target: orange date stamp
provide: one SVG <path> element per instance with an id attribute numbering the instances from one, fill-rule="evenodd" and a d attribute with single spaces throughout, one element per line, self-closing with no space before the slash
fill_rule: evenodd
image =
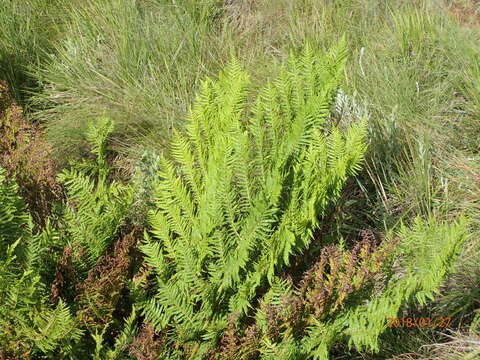
<path id="1" fill-rule="evenodd" d="M 424 317 L 418 318 L 407 317 L 403 318 L 388 318 L 386 327 L 415 327 L 422 328 L 426 327 L 433 328 L 444 328 L 449 327 L 452 320 L 451 317 L 427 318 L 422 318 Z"/>

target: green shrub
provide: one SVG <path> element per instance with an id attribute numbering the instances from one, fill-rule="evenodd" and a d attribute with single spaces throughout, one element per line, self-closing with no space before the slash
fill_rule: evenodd
<path id="1" fill-rule="evenodd" d="M 292 257 L 306 250 L 327 209 L 339 196 L 346 179 L 358 171 L 365 152 L 365 121 L 353 122 L 342 136 L 338 128 L 327 121 L 344 60 L 343 43 L 319 60 L 307 47 L 301 57 L 291 57 L 288 66 L 274 82 L 261 91 L 250 113 L 245 108 L 249 78 L 234 61 L 216 82 L 206 80 L 190 115 L 186 135 L 175 133 L 171 153 L 173 162 L 162 157 L 156 195 L 156 210 L 150 214 L 151 232 L 142 248 L 155 286 L 144 294 L 143 312 L 146 318 L 162 334 L 164 347 L 161 356 L 203 358 L 217 349 L 216 355 L 234 359 L 301 359 L 308 358 L 327 359 L 334 345 L 344 342 L 359 351 L 379 351 L 378 338 L 386 329 L 387 318 L 396 317 L 402 306 L 416 299 L 423 304 L 435 294 L 450 270 L 466 237 L 466 223 L 461 219 L 458 224 L 437 223 L 433 218 L 423 223 L 418 218 L 411 230 L 404 226 L 379 248 L 368 241 L 357 246 L 350 252 L 341 249 L 325 250 L 324 265 L 312 269 L 315 276 L 305 274 L 304 284 L 310 276 L 328 285 L 307 285 L 307 291 L 277 276 L 289 266 Z M 394 259 L 401 256 L 401 273 L 395 272 Z M 396 236 L 401 243 L 394 246 Z M 266 292 L 258 306 L 259 297 Z"/>
<path id="2" fill-rule="evenodd" d="M 58 229 L 46 221 L 45 231 L 35 234 L 17 187 L 0 176 L 0 276 L 0 329 L 7 335 L 0 339 L 4 357 L 75 358 L 113 359 L 146 353 L 162 358 L 295 359 L 327 359 L 339 343 L 360 351 L 379 352 L 379 336 L 386 331 L 387 318 L 395 318 L 403 306 L 416 301 L 422 305 L 431 300 L 452 268 L 466 236 L 467 222 L 462 218 L 454 224 L 428 219 L 390 233 L 380 246 L 369 235 L 350 249 L 343 240 L 339 244 L 317 241 L 321 251 L 317 262 L 298 281 L 285 276 L 293 259 L 311 249 L 311 243 L 328 210 L 339 198 L 348 178 L 359 172 L 366 152 L 366 119 L 352 114 L 351 119 L 335 124 L 330 113 L 338 94 L 338 86 L 345 64 L 345 45 L 344 41 L 321 58 L 307 46 L 300 56 L 292 55 L 276 80 L 259 92 L 252 107 L 248 107 L 249 76 L 234 60 L 215 82 L 207 78 L 191 111 L 185 134 L 174 132 L 170 158 L 146 154 L 139 179 L 132 186 L 111 179 L 107 141 L 115 126 L 105 117 L 88 127 L 87 137 L 93 157 L 64 170 L 59 177 L 66 190 L 67 202 L 58 214 Z M 151 227 L 140 250 L 144 253 L 144 268 L 131 279 L 131 268 L 139 266 L 130 255 L 137 233 L 128 229 L 133 207 L 145 212 L 151 192 L 155 192 L 154 207 L 148 218 Z M 51 276 L 53 263 L 58 263 L 54 280 Z M 56 305 L 48 302 L 50 294 Z M 121 317 L 126 317 L 122 330 Z"/>

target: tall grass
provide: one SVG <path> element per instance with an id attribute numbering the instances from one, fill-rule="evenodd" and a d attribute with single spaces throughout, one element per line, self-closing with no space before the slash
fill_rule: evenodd
<path id="1" fill-rule="evenodd" d="M 56 55 L 49 57 L 40 73 L 40 79 L 47 85 L 35 100 L 47 108 L 37 113 L 37 118 L 47 123 L 51 139 L 63 151 L 81 143 L 87 119 L 106 113 L 119 123 L 117 143 L 119 150 L 125 150 L 133 144 L 142 144 L 142 147 L 164 146 L 172 127 L 186 112 L 200 78 L 217 70 L 229 54 L 220 46 L 221 40 L 214 36 L 213 24 L 216 13 L 212 11 L 213 2 L 180 2 L 159 0 L 143 1 L 132 1 L 108 0 L 103 2 L 87 1 L 68 10 L 69 21 L 64 39 L 54 44 Z"/>
<path id="2" fill-rule="evenodd" d="M 24 106 L 29 104 L 26 100 L 28 92 L 40 86 L 31 71 L 37 69 L 46 55 L 52 51 L 51 41 L 59 35 L 58 26 L 61 21 L 61 9 L 66 0 L 27 0 L 21 1 L 1 0 L 0 8 L 0 79 L 8 81 L 17 101 Z"/>
<path id="3" fill-rule="evenodd" d="M 338 40 L 341 31 L 348 31 L 348 26 L 344 25 L 333 31 L 336 24 L 341 25 L 350 5 L 354 5 L 357 13 L 351 23 L 366 16 L 374 16 L 380 6 L 363 8 L 360 1 L 347 1 L 339 5 L 333 1 L 321 6 L 312 1 L 294 2 L 286 1 L 255 1 L 226 2 L 222 5 L 219 1 L 188 1 L 182 2 L 166 0 L 128 1 L 110 0 L 99 2 L 90 0 L 69 9 L 64 38 L 54 44 L 55 54 L 47 58 L 37 76 L 45 86 L 34 101 L 44 109 L 35 116 L 48 125 L 50 138 L 63 155 L 82 146 L 85 119 L 106 113 L 117 121 L 116 138 L 117 150 L 135 157 L 144 152 L 135 145 L 161 150 L 168 141 L 171 128 L 176 127 L 186 113 L 200 78 L 215 74 L 233 56 L 238 57 L 257 76 L 259 86 L 276 68 L 266 65 L 287 56 L 290 51 L 299 48 L 308 40 L 325 49 Z"/>

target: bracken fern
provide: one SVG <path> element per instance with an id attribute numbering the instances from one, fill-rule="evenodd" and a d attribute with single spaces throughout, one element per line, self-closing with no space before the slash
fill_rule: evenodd
<path id="1" fill-rule="evenodd" d="M 289 264 L 290 258 L 306 249 L 328 206 L 337 199 L 348 176 L 354 175 L 360 168 L 365 150 L 365 120 L 354 123 L 343 133 L 328 122 L 330 109 L 336 94 L 339 78 L 345 62 L 345 42 L 341 43 L 321 58 L 307 46 L 300 56 L 291 55 L 288 63 L 276 80 L 261 90 L 250 114 L 245 108 L 249 78 L 237 61 L 233 61 L 216 81 L 206 80 L 191 112 L 186 135 L 175 133 L 171 153 L 173 161 L 163 157 L 160 162 L 160 177 L 156 193 L 156 210 L 150 214 L 151 231 L 141 249 L 145 253 L 146 263 L 155 273 L 156 291 L 144 304 L 144 315 L 160 330 L 173 326 L 180 342 L 194 341 L 192 353 L 200 357 L 214 344 L 232 314 L 248 312 L 262 287 L 274 283 L 277 272 Z"/>

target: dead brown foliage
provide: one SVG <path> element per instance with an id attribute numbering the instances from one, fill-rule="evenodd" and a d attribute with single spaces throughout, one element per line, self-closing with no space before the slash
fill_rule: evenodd
<path id="1" fill-rule="evenodd" d="M 314 266 L 304 274 L 299 286 L 298 293 L 305 305 L 315 318 L 321 318 L 332 314 L 344 305 L 349 295 L 366 288 L 369 282 L 373 283 L 380 274 L 385 260 L 397 242 L 391 241 L 382 247 L 378 247 L 376 238 L 371 231 L 362 231 L 361 240 L 350 250 L 342 250 L 335 246 L 331 245 L 322 249 L 320 258 Z"/>
<path id="2" fill-rule="evenodd" d="M 452 331 L 448 334 L 444 333 L 440 334 L 447 341 L 431 344 L 421 346 L 417 353 L 400 354 L 390 359 L 391 360 L 475 360 L 480 358 L 480 335 L 478 331 L 462 332 L 454 332 Z"/>
<path id="3" fill-rule="evenodd" d="M 139 333 L 134 340 L 130 346 L 129 355 L 134 356 L 138 360 L 158 360 L 162 349 L 164 345 L 164 338 L 156 333 L 152 324 L 148 323 L 143 325 Z"/>
<path id="4" fill-rule="evenodd" d="M 43 226 L 47 217 L 52 211 L 52 203 L 61 199 L 62 189 L 56 180 L 57 168 L 56 164 L 52 157 L 52 148 L 43 138 L 41 130 L 37 125 L 29 124 L 23 115 L 22 108 L 17 106 L 5 81 L 0 81 L 0 166 L 6 169 L 8 175 L 14 176 L 20 188 L 21 194 L 27 203 L 36 223 Z"/>
<path id="5" fill-rule="evenodd" d="M 0 360 L 30 360 L 31 358 L 29 354 L 29 352 L 21 355 L 14 355 L 5 351 L 0 349 Z"/>
<path id="6" fill-rule="evenodd" d="M 76 283 L 77 276 L 77 272 L 75 266 L 75 260 L 74 249 L 70 246 L 66 246 L 64 249 L 63 254 L 60 260 L 58 261 L 56 269 L 55 277 L 52 283 L 51 288 L 52 299 L 54 302 L 58 302 L 60 298 L 68 297 L 67 292 L 68 291 L 67 287 L 72 287 L 72 285 Z"/>
<path id="7" fill-rule="evenodd" d="M 465 1 L 451 0 L 446 0 L 445 2 L 453 18 L 460 23 L 464 25 L 471 26 L 476 26 L 480 25 L 480 1 L 476 0 Z"/>
<path id="8" fill-rule="evenodd" d="M 244 333 L 237 322 L 239 316 L 235 315 L 228 318 L 229 322 L 227 328 L 223 334 L 219 346 L 219 352 L 212 352 L 210 359 L 235 359 L 252 360 L 257 358 L 259 354 L 258 350 L 260 347 L 261 332 L 259 328 L 255 323 L 247 327 Z"/>
<path id="9" fill-rule="evenodd" d="M 104 327 L 112 318 L 112 314 L 115 310 L 125 286 L 130 273 L 132 262 L 131 250 L 136 240 L 137 232 L 134 230 L 115 242 L 111 255 L 105 254 L 98 260 L 96 265 L 89 271 L 86 280 L 77 285 L 77 295 L 76 300 L 82 308 L 77 312 L 77 316 L 88 325 L 99 326 Z"/>

